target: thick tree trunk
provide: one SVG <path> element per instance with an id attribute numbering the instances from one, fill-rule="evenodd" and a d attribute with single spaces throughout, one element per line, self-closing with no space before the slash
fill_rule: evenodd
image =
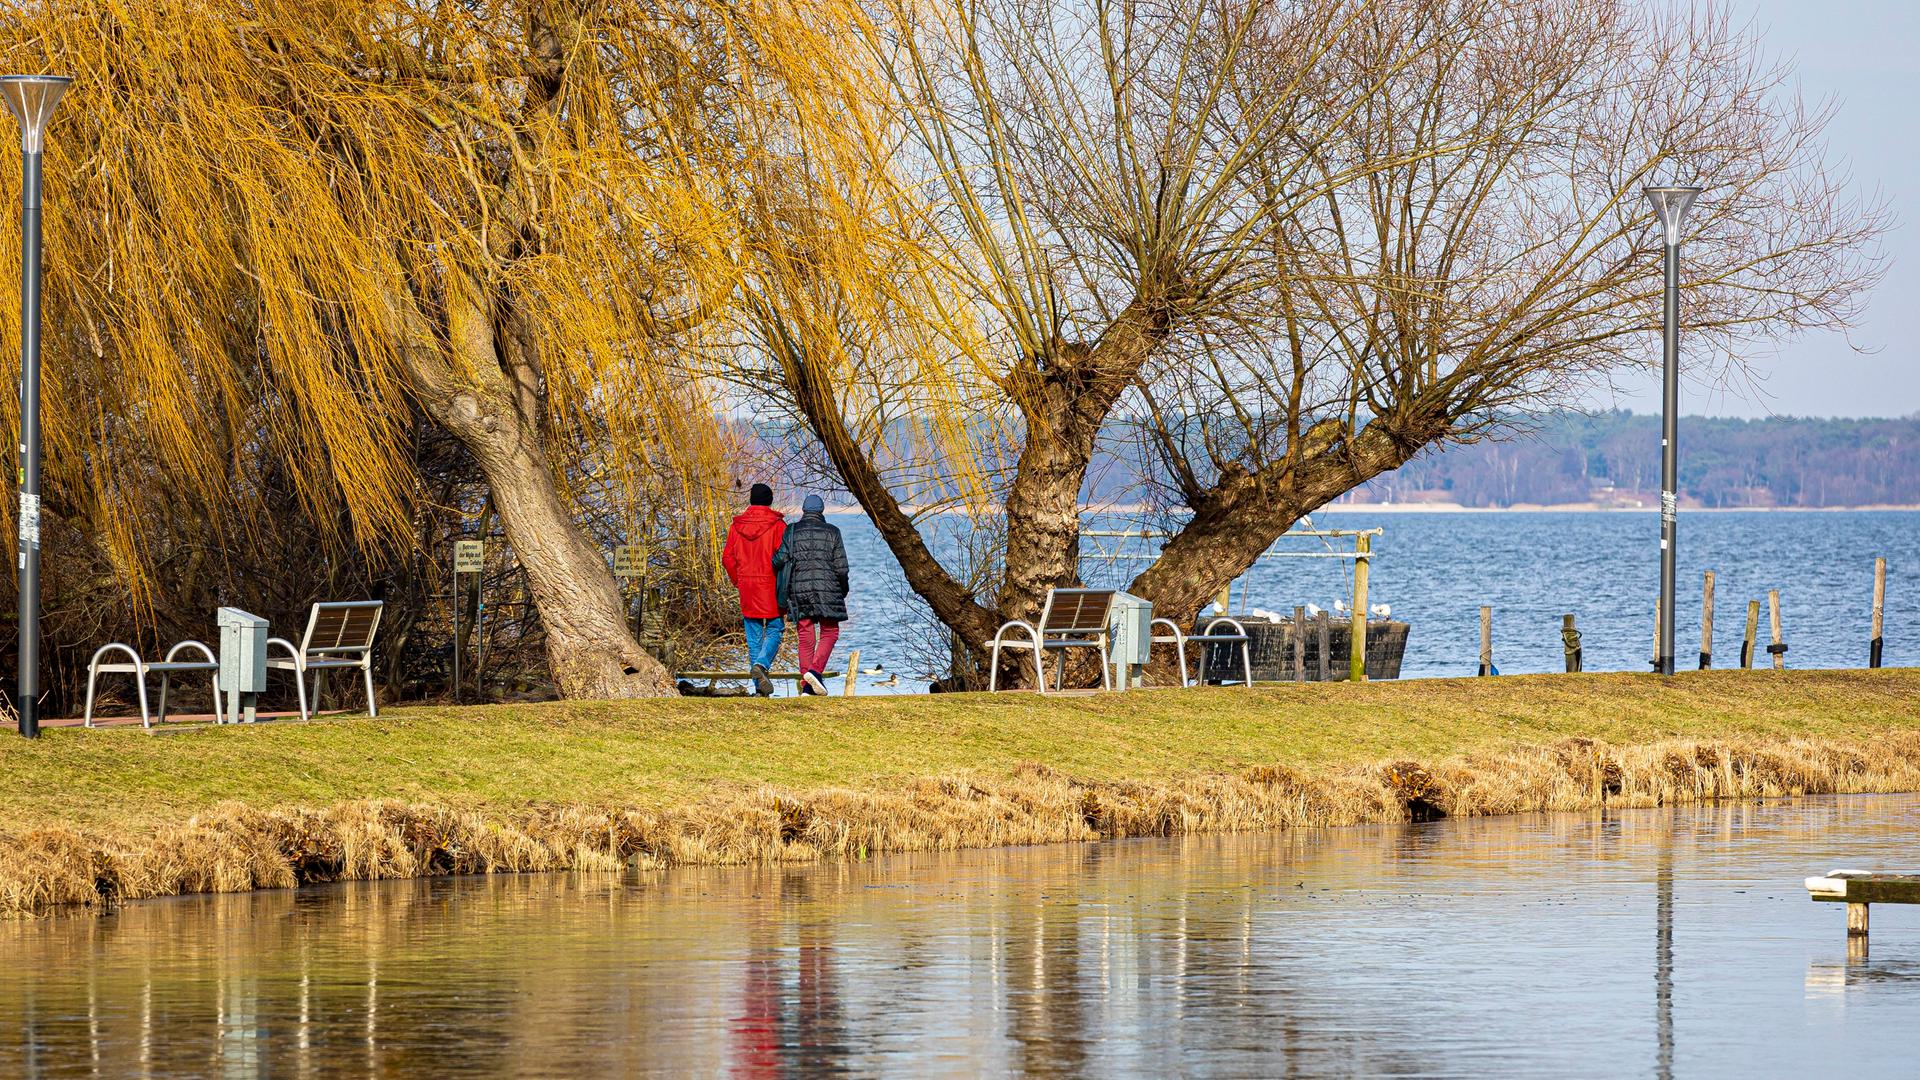
<path id="1" fill-rule="evenodd" d="M 488 407 L 478 394 L 455 394 L 446 408 L 434 410 L 437 418 L 473 453 L 486 478 L 508 540 L 528 578 L 530 589 L 547 634 L 546 655 L 557 690 L 569 698 L 606 698 L 674 694 L 672 675 L 640 646 L 629 631 L 619 590 L 601 553 L 587 541 L 562 500 L 536 433 L 526 430 L 510 408 Z"/>
<path id="2" fill-rule="evenodd" d="M 1446 430 L 1442 422 L 1401 420 L 1392 424 L 1376 419 L 1351 438 L 1338 437 L 1324 443 L 1310 432 L 1307 445 L 1260 473 L 1237 472 L 1223 478 L 1200 499 L 1188 524 L 1165 544 L 1157 560 L 1134 580 L 1128 590 L 1153 602 L 1155 614 L 1189 626 L 1223 586 L 1240 576 L 1296 521 L 1368 480 L 1399 467 Z"/>
<path id="3" fill-rule="evenodd" d="M 549 464 L 539 426 L 539 401 L 530 359 L 501 346 L 493 318 L 470 277 L 450 267 L 444 346 L 412 301 L 401 301 L 400 314 L 413 333 L 408 368 L 423 409 L 472 453 L 488 483 L 496 512 L 529 582 L 530 591 L 547 634 L 546 656 L 558 692 L 568 698 L 605 698 L 669 695 L 676 691 L 670 671 L 643 650 L 628 628 L 625 608 L 607 562 L 585 536 L 567 508 Z M 462 359 L 457 373 L 445 349 Z"/>

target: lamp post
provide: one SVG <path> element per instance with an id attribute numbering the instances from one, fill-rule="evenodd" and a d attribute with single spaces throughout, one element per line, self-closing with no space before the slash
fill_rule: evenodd
<path id="1" fill-rule="evenodd" d="M 1703 188 L 1692 186 L 1650 186 L 1643 189 L 1664 232 L 1663 391 L 1661 534 L 1658 671 L 1665 676 L 1675 672 L 1675 612 L 1677 538 L 1676 531 L 1679 386 L 1678 382 L 1679 286 L 1679 254 L 1684 218 Z"/>
<path id="2" fill-rule="evenodd" d="M 0 94 L 21 127 L 23 172 L 21 203 L 22 269 L 21 284 L 20 464 L 18 522 L 18 589 L 19 593 L 17 710 L 19 734 L 30 739 L 38 735 L 40 504 L 40 397 L 41 171 L 44 133 L 53 112 L 72 80 L 65 76 L 0 75 Z"/>

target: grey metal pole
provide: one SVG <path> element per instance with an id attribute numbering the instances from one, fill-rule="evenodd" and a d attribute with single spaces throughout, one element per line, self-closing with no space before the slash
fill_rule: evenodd
<path id="1" fill-rule="evenodd" d="M 1665 675 L 1675 674 L 1675 623 L 1677 567 L 1677 479 L 1679 391 L 1678 370 L 1678 290 L 1679 244 L 1676 239 L 1666 245 L 1664 261 L 1663 392 L 1660 601 L 1659 671 Z"/>
<path id="2" fill-rule="evenodd" d="M 1685 216 L 1702 189 L 1694 186 L 1650 186 L 1642 190 L 1662 227 L 1664 242 L 1663 341 L 1663 395 L 1660 589 L 1655 667 L 1663 675 L 1675 673 L 1676 588 L 1677 568 L 1677 478 L 1679 399 L 1679 254 Z"/>
<path id="3" fill-rule="evenodd" d="M 18 680 L 17 699 L 19 734 L 32 739 L 39 734 L 38 701 L 40 566 L 40 467 L 41 463 L 40 400 L 41 155 L 38 151 L 24 154 L 21 221 L 22 237 L 21 306 L 22 345 L 20 399 L 20 461 L 18 593 Z"/>
<path id="4" fill-rule="evenodd" d="M 18 526 L 18 590 L 19 594 L 17 710 L 19 734 L 32 739 L 39 734 L 40 484 L 41 444 L 40 417 L 41 189 L 43 139 L 48 120 L 72 80 L 62 76 L 0 76 L 0 95 L 19 122 L 22 134 L 23 168 L 21 207 L 22 245 L 21 303 L 20 450 Z"/>

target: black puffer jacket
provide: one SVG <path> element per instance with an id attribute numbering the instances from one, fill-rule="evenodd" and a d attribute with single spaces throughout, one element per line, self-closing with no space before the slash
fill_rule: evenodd
<path id="1" fill-rule="evenodd" d="M 825 520 L 821 513 L 808 513 L 789 526 L 773 561 L 782 591 L 780 602 L 787 614 L 797 618 L 837 622 L 848 619 L 846 600 L 849 590 L 849 569 L 843 539 L 839 529 Z"/>

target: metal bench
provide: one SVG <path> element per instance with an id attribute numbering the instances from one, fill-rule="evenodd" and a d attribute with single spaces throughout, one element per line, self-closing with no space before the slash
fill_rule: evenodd
<path id="1" fill-rule="evenodd" d="M 301 717 L 306 721 L 310 716 L 305 682 L 308 671 L 316 672 L 315 707 L 319 690 L 318 675 L 333 669 L 357 669 L 362 673 L 370 716 L 378 716 L 371 670 L 373 643 L 383 608 L 383 601 L 315 602 L 300 645 L 296 647 L 284 638 L 269 638 L 266 665 L 271 670 L 294 672 Z M 271 651 L 276 644 L 289 655 L 277 658 Z"/>
<path id="2" fill-rule="evenodd" d="M 1038 692 L 1046 693 L 1044 655 L 1048 650 L 1062 653 L 1056 664 L 1056 690 L 1064 689 L 1065 650 L 1077 648 L 1098 648 L 1103 689 L 1112 690 L 1110 621 L 1115 589 L 1068 589 L 1050 589 L 1038 625 L 1021 620 L 1012 620 L 1000 626 L 991 643 L 990 692 L 996 691 L 1001 649 L 1005 645 L 1033 649 Z M 1025 631 L 1026 641 L 1006 637 L 1013 630 Z"/>
<path id="3" fill-rule="evenodd" d="M 110 643 L 98 649 L 89 662 L 83 724 L 91 729 L 97 677 L 102 673 L 129 673 L 134 675 L 143 728 L 151 728 L 156 721 L 150 716 L 145 681 L 150 673 L 162 674 L 162 682 L 157 721 L 164 724 L 166 718 L 171 676 L 175 673 L 202 672 L 217 673 L 219 665 L 212 650 L 201 641 L 187 640 L 172 645 L 161 662 L 145 662 L 132 646 L 122 643 Z M 205 656 L 206 660 L 175 660 L 176 656 L 184 649 L 196 649 Z M 130 662 L 102 663 L 102 657 L 117 651 L 130 658 Z M 220 711 L 217 679 L 212 681 L 215 714 Z"/>
<path id="4" fill-rule="evenodd" d="M 1164 627 L 1170 632 L 1165 635 L 1155 635 L 1150 638 L 1150 645 L 1170 644 L 1175 646 L 1182 688 L 1194 685 L 1189 677 L 1185 649 L 1190 644 L 1233 646 L 1237 644 L 1240 648 L 1243 664 L 1243 686 L 1251 690 L 1253 683 L 1250 655 L 1250 638 L 1240 621 L 1220 615 L 1209 621 L 1200 634 L 1185 634 L 1172 620 L 1161 618 L 1152 619 L 1151 627 Z M 1234 633 L 1216 633 L 1214 629 L 1223 623 L 1230 624 Z"/>

